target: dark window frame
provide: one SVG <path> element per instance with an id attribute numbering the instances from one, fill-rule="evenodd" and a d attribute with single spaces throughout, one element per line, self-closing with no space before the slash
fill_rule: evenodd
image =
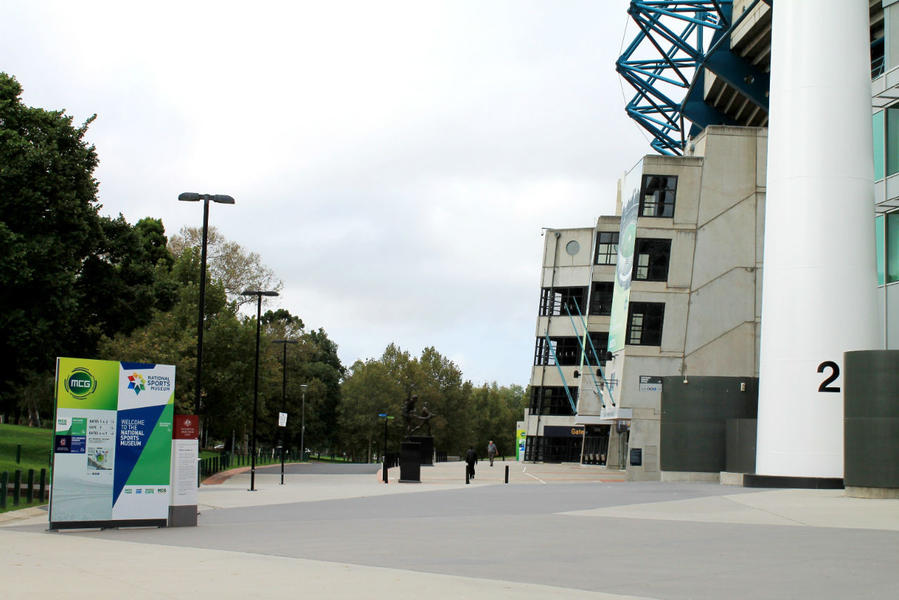
<path id="1" fill-rule="evenodd" d="M 588 288 L 584 286 L 542 288 L 539 309 L 539 316 L 567 316 L 568 314 L 563 308 L 568 305 L 571 315 L 577 315 L 579 310 L 581 315 L 585 314 L 585 310 L 587 302 L 587 292 Z M 576 304 L 578 310 L 574 309 Z"/>
<path id="2" fill-rule="evenodd" d="M 531 397 L 529 403 L 529 414 L 533 415 L 556 416 L 570 416 L 574 415 L 567 395 L 563 386 L 533 386 L 531 389 Z M 575 387 L 568 387 L 576 407 L 578 398 L 578 389 Z"/>
<path id="3" fill-rule="evenodd" d="M 597 232 L 596 252 L 594 259 L 596 265 L 616 265 L 617 263 L 619 232 L 603 232 Z"/>
<path id="4" fill-rule="evenodd" d="M 665 238 L 638 238 L 635 242 L 632 279 L 636 281 L 667 281 L 669 269 L 672 240 Z M 646 256 L 646 263 L 642 260 Z"/>
<path id="5" fill-rule="evenodd" d="M 614 292 L 614 282 L 593 282 L 592 287 L 590 301 L 590 315 L 608 316 L 611 315 L 611 311 Z"/>
<path id="6" fill-rule="evenodd" d="M 627 345 L 660 346 L 663 334 L 665 303 L 643 302 L 633 302 L 629 304 L 627 327 Z"/>
<path id="7" fill-rule="evenodd" d="M 581 351 L 579 341 L 577 337 L 565 336 L 550 338 L 550 345 L 547 345 L 546 337 L 537 337 L 535 347 L 534 366 L 576 366 L 580 364 Z M 549 351 L 551 347 L 554 352 Z"/>
<path id="8" fill-rule="evenodd" d="M 639 217 L 662 218 L 673 218 L 676 204 L 678 176 L 670 175 L 657 175 L 649 174 L 643 176 L 640 198 Z"/>

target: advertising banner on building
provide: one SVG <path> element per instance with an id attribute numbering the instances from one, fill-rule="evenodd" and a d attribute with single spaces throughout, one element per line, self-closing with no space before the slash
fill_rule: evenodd
<path id="1" fill-rule="evenodd" d="M 519 422 L 516 433 L 516 460 L 520 461 L 524 460 L 525 451 L 527 434 L 522 423 Z"/>
<path id="2" fill-rule="evenodd" d="M 608 348 L 609 352 L 616 352 L 623 349 L 626 343 L 627 324 L 629 300 L 639 207 L 639 198 L 642 182 L 643 163 L 641 159 L 625 176 L 621 191 L 622 197 L 622 210 L 619 235 L 616 274 L 610 321 Z"/>
<path id="3" fill-rule="evenodd" d="M 49 516 L 51 528 L 124 524 L 165 524 L 168 515 L 175 373 L 175 366 L 68 358 L 57 358 L 56 409 L 51 497 Z"/>

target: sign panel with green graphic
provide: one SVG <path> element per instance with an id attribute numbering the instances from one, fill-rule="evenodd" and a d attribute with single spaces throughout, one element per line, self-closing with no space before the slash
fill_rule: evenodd
<path id="1" fill-rule="evenodd" d="M 642 180 L 643 164 L 642 159 L 625 177 L 622 187 L 622 206 L 616 271 L 608 341 L 608 351 L 615 352 L 623 349 L 626 343 L 627 324 L 629 300 L 639 207 L 639 197 Z"/>
<path id="2" fill-rule="evenodd" d="M 52 489 L 49 520 L 51 528 L 144 524 L 164 524 L 168 516 L 175 366 L 68 358 L 58 358 L 57 362 L 56 411 Z"/>

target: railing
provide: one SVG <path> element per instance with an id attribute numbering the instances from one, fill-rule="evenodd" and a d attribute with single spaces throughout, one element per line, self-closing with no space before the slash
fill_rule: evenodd
<path id="1" fill-rule="evenodd" d="M 224 452 L 217 456 L 200 459 L 198 467 L 198 476 L 201 481 L 206 478 L 217 473 L 227 470 L 252 465 L 251 454 L 235 454 Z M 278 464 L 281 460 L 281 455 L 277 449 L 260 449 L 256 459 L 256 466 Z M 302 460 L 298 451 L 286 451 L 284 456 L 285 462 L 297 462 Z"/>
<path id="2" fill-rule="evenodd" d="M 0 510 L 5 510 L 9 505 L 9 495 L 13 496 L 11 506 L 18 507 L 23 497 L 24 488 L 24 500 L 28 506 L 35 501 L 35 488 L 37 488 L 37 500 L 42 503 L 47 500 L 48 489 L 47 469 L 41 468 L 39 474 L 39 481 L 35 484 L 35 477 L 36 473 L 34 469 L 28 469 L 25 476 L 25 481 L 23 481 L 23 471 L 19 469 L 15 470 L 10 481 L 10 473 L 6 471 L 0 472 Z"/>

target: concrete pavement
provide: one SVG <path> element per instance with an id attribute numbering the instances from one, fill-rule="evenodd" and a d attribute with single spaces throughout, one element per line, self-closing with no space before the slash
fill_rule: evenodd
<path id="1" fill-rule="evenodd" d="M 503 484 L 504 463 L 492 467 L 481 461 L 475 479 L 466 486 L 461 462 L 422 468 L 421 484 L 397 484 L 398 469 L 390 469 L 391 484 L 381 484 L 376 466 L 289 465 L 285 486 L 279 485 L 279 466 L 256 469 L 256 492 L 248 492 L 249 473 L 238 474 L 219 484 L 201 486 L 199 528 L 46 532 L 46 512 L 35 509 L 0 515 L 0 573 L 6 598 L 42 597 L 231 598 L 324 595 L 335 598 L 601 598 L 834 598 L 895 597 L 899 591 L 899 500 L 861 500 L 828 490 L 752 490 L 707 484 L 637 483 L 623 481 L 623 473 L 595 466 L 510 464 L 510 484 Z"/>

